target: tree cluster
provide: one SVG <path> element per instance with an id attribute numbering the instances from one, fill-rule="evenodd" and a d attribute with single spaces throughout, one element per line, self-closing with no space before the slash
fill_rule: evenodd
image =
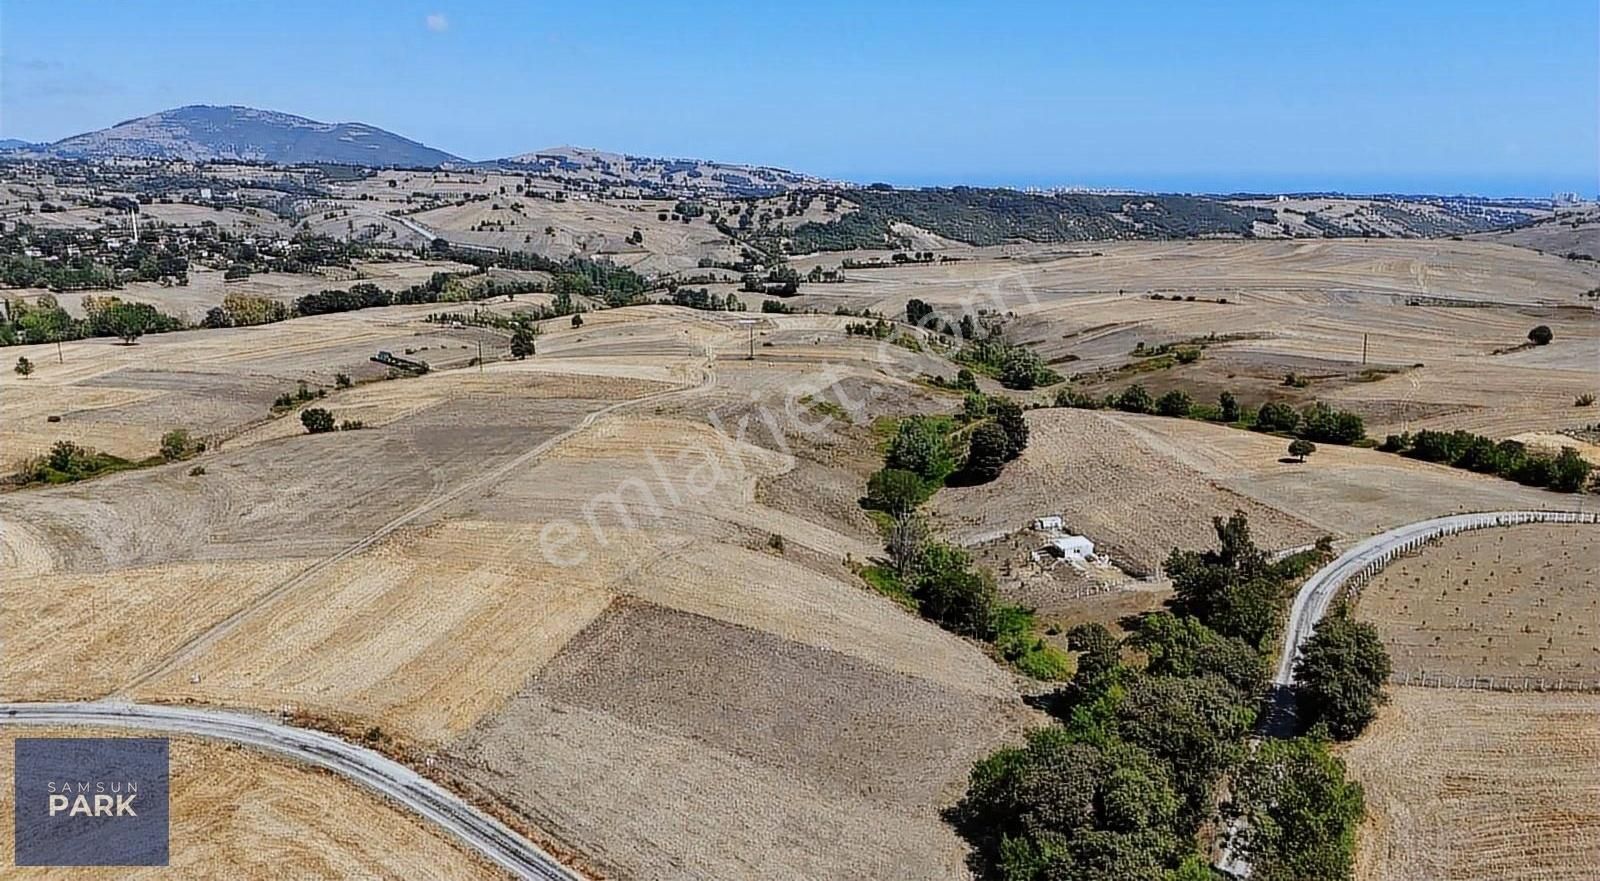
<path id="1" fill-rule="evenodd" d="M 1078 653 L 1076 673 L 1048 706 L 1059 724 L 1031 733 L 1025 746 L 1000 750 L 974 766 L 966 795 L 951 817 L 972 846 L 981 877 L 1014 881 L 1196 881 L 1212 877 L 1195 833 L 1213 816 L 1214 793 L 1222 776 L 1237 770 L 1245 782 L 1234 784 L 1236 810 L 1261 829 L 1250 842 L 1255 877 L 1347 879 L 1355 825 L 1361 815 L 1360 788 L 1344 781 L 1342 765 L 1318 776 L 1287 760 L 1308 750 L 1297 740 L 1287 753 L 1277 745 L 1251 756 L 1245 746 L 1267 686 L 1268 657 L 1289 583 L 1327 554 L 1326 546 L 1275 564 L 1254 545 L 1243 514 L 1215 522 L 1218 546 L 1204 551 L 1174 551 L 1167 565 L 1180 594 L 1170 609 L 1136 619 L 1124 643 L 1099 624 L 1079 625 L 1068 633 L 1070 647 Z M 1331 867 L 1331 872 L 1297 873 L 1304 866 Z"/>
<path id="2" fill-rule="evenodd" d="M 1378 449 L 1476 472 L 1495 475 L 1524 484 L 1569 493 L 1584 490 L 1594 467 L 1571 447 L 1563 447 L 1556 456 L 1538 452 L 1517 441 L 1494 439 L 1462 430 L 1448 431 L 1423 430 L 1418 432 L 1387 436 Z"/>

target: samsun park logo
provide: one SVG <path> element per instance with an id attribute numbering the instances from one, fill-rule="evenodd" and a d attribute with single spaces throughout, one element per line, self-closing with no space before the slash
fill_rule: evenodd
<path id="1" fill-rule="evenodd" d="M 18 738 L 14 748 L 15 864 L 19 866 L 166 866 L 169 859 L 169 742 L 162 738 Z"/>

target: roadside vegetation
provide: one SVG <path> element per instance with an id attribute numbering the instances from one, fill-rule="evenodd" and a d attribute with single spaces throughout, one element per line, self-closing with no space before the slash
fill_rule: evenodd
<path id="1" fill-rule="evenodd" d="M 1327 723 L 1291 740 L 1271 740 L 1252 755 L 1246 743 L 1262 711 L 1285 608 L 1299 580 L 1332 552 L 1327 544 L 1273 563 L 1255 544 L 1243 513 L 1214 523 L 1219 544 L 1206 551 L 1173 551 L 1166 564 L 1176 592 L 1167 609 L 1129 621 L 1129 635 L 1120 641 L 1100 624 L 1079 625 L 1068 632 L 1069 646 L 1077 655 L 1076 673 L 1045 702 L 1056 723 L 1029 733 L 1025 745 L 1001 749 L 974 765 L 966 795 L 948 816 L 972 846 L 979 877 L 1004 881 L 1198 881 L 1214 877 L 1208 865 L 1210 837 L 1229 816 L 1246 820 L 1240 846 L 1257 878 L 1338 880 L 1351 878 L 1356 827 L 1363 815 L 1362 788 L 1346 779 L 1343 763 L 1328 751 Z M 1344 640 L 1332 639 L 1328 653 L 1342 658 L 1349 650 Z M 1219 805 L 1221 782 L 1231 776 L 1231 799 Z M 1362 668 L 1360 663 L 1340 663 L 1340 671 Z"/>

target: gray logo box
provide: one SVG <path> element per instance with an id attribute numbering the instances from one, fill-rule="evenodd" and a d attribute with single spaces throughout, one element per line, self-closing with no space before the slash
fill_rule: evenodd
<path id="1" fill-rule="evenodd" d="M 167 866 L 169 859 L 169 746 L 166 738 L 18 738 L 14 743 L 15 866 Z"/>

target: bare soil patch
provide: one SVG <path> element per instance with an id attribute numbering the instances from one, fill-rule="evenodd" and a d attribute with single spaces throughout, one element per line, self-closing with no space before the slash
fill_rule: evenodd
<path id="1" fill-rule="evenodd" d="M 1016 735 L 1027 718 L 1019 705 L 967 693 L 739 626 L 639 603 L 620 603 L 567 646 L 521 693 L 450 748 L 447 766 L 567 840 L 582 841 L 586 856 L 626 877 L 884 877 L 965 878 L 964 848 L 937 812 L 958 794 L 970 763 L 997 742 Z"/>

